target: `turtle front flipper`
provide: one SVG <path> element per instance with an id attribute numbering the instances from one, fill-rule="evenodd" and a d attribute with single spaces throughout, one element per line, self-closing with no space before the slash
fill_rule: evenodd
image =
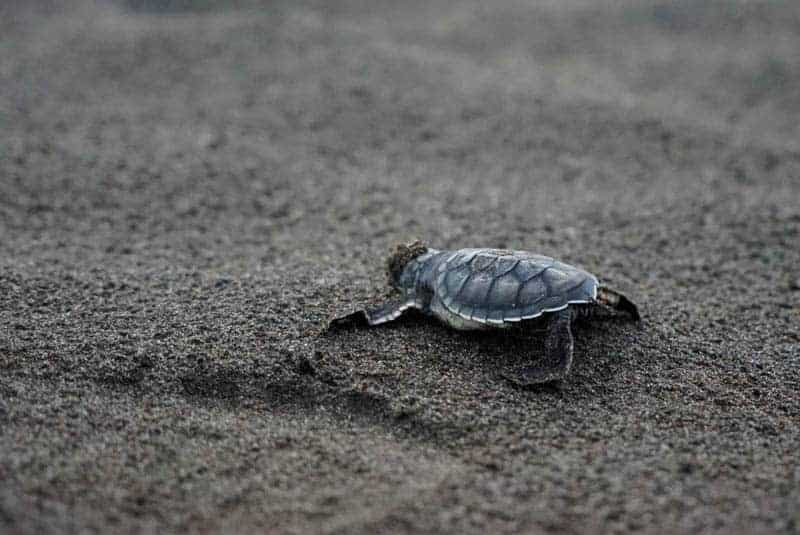
<path id="1" fill-rule="evenodd" d="M 328 326 L 328 330 L 333 330 L 345 327 L 369 327 L 378 325 L 392 321 L 398 318 L 407 310 L 416 307 L 415 301 L 399 301 L 389 301 L 376 307 L 359 310 L 333 319 Z"/>
<path id="2" fill-rule="evenodd" d="M 545 353 L 544 358 L 532 365 L 507 369 L 503 374 L 509 380 L 521 386 L 525 386 L 548 383 L 555 381 L 562 380 L 570 371 L 573 355 L 573 339 L 571 331 L 572 313 L 569 307 L 552 314 L 548 327 L 548 332 L 545 344 Z"/>
<path id="3" fill-rule="evenodd" d="M 634 321 L 640 321 L 641 319 L 637 306 L 621 293 L 605 286 L 599 286 L 597 293 L 597 302 L 603 305 L 616 310 L 624 312 L 630 315 Z"/>

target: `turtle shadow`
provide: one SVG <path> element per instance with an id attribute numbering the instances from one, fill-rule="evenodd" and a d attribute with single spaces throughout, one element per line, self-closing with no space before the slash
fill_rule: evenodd
<path id="1" fill-rule="evenodd" d="M 548 330 L 546 320 L 527 322 L 505 330 L 474 331 L 456 332 L 440 325 L 441 331 L 446 332 L 452 343 L 471 347 L 476 361 L 492 379 L 513 389 L 529 392 L 561 394 L 572 389 L 589 390 L 588 386 L 613 382 L 623 362 L 612 348 L 619 345 L 612 341 L 623 335 L 629 337 L 640 331 L 642 327 L 621 316 L 609 316 L 598 319 L 578 319 L 573 325 L 574 348 L 572 370 L 564 380 L 540 384 L 518 385 L 503 374 L 515 366 L 531 364 L 545 356 L 545 342 Z"/>
<path id="2" fill-rule="evenodd" d="M 328 336 L 345 331 L 363 331 L 377 334 L 381 331 L 399 331 L 425 333 L 425 337 L 434 337 L 441 346 L 444 354 L 468 354 L 474 365 L 485 371 L 488 380 L 511 389 L 540 393 L 562 393 L 567 388 L 573 388 L 595 383 L 612 381 L 619 367 L 618 362 L 608 350 L 613 344 L 606 345 L 604 341 L 633 329 L 637 331 L 642 328 L 623 315 L 615 314 L 601 314 L 595 317 L 577 319 L 573 324 L 573 334 L 575 343 L 572 371 L 563 381 L 542 384 L 518 385 L 504 375 L 516 366 L 529 364 L 544 357 L 548 323 L 546 318 L 527 321 L 505 329 L 493 329 L 482 331 L 456 331 L 441 324 L 427 315 L 415 310 L 410 310 L 397 320 L 374 327 L 356 325 L 324 331 L 323 336 Z"/>

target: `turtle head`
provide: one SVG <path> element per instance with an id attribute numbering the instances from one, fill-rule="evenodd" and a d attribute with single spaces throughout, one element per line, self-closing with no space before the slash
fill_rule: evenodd
<path id="1" fill-rule="evenodd" d="M 399 289 L 403 289 L 406 286 L 413 285 L 413 281 L 404 279 L 403 275 L 406 268 L 413 260 L 427 252 L 429 248 L 421 241 L 418 240 L 411 243 L 405 244 L 399 244 L 394 247 L 387 260 L 387 264 L 390 284 Z"/>

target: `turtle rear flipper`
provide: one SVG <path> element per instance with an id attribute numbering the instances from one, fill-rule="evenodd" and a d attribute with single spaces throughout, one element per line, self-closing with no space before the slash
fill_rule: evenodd
<path id="1" fill-rule="evenodd" d="M 525 386 L 548 383 L 561 380 L 569 373 L 571 367 L 573 352 L 573 339 L 571 331 L 572 313 L 568 307 L 560 311 L 553 313 L 548 326 L 548 332 L 545 344 L 545 353 L 544 358 L 532 365 L 511 368 L 503 372 L 504 377 L 521 386 Z"/>
<path id="2" fill-rule="evenodd" d="M 640 321 L 641 319 L 637 306 L 624 295 L 617 291 L 604 286 L 599 286 L 597 292 L 597 302 L 603 305 L 616 310 L 624 312 L 630 315 L 634 321 Z"/>
<path id="3" fill-rule="evenodd" d="M 353 327 L 357 328 L 362 327 L 371 327 L 392 321 L 398 318 L 407 310 L 416 307 L 415 301 L 389 301 L 376 307 L 354 311 L 354 312 L 332 319 L 327 327 L 329 331 L 341 328 Z"/>

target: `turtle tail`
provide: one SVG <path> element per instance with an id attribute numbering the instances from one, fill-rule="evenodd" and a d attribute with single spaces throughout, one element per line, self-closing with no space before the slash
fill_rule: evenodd
<path id="1" fill-rule="evenodd" d="M 641 320 L 641 318 L 637 306 L 624 295 L 617 291 L 604 286 L 599 286 L 597 294 L 597 299 L 598 303 L 628 314 L 637 322 Z"/>

